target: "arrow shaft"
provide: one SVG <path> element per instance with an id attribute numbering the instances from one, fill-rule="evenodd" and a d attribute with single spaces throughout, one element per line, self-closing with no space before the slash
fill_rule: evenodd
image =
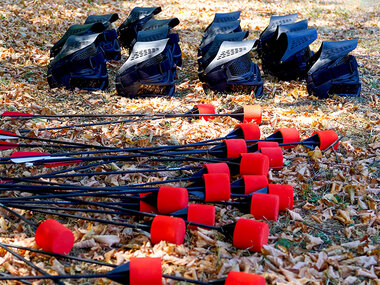
<path id="1" fill-rule="evenodd" d="M 163 172 L 180 171 L 193 170 L 200 169 L 203 167 L 195 166 L 193 167 L 187 167 L 179 168 L 181 167 L 173 168 L 169 168 L 147 169 L 138 169 L 122 171 L 115 171 L 99 172 L 79 173 L 56 175 L 46 175 L 42 178 L 59 178 L 80 177 L 96 176 L 107 175 L 132 174 L 133 173 L 142 173 Z M 28 176 L 26 177 L 21 177 L 24 179 L 31 180 L 36 179 L 36 178 L 32 176 Z M 8 178 L 1 178 L 6 180 L 10 179 L 13 179 L 10 177 Z"/>
<path id="2" fill-rule="evenodd" d="M 4 244 L 0 243 L 0 247 L 7 251 L 17 258 L 24 262 L 24 263 L 28 265 L 42 274 L 46 277 L 53 277 L 49 273 L 37 266 L 33 263 L 26 259 L 24 257 L 17 253 L 12 250 L 6 246 Z M 62 285 L 66 285 L 62 282 L 58 280 L 61 278 L 57 278 L 55 282 L 56 283 Z M 26 278 L 21 278 L 24 279 Z"/>
<path id="3" fill-rule="evenodd" d="M 35 147 L 44 147 L 63 148 L 91 148 L 91 146 L 87 146 L 67 145 L 63 145 L 45 144 L 21 144 L 17 143 L 13 144 L 7 144 L 0 142 L 0 147 L 26 147 L 30 148 Z"/>
<path id="4" fill-rule="evenodd" d="M 94 264 L 111 267 L 114 268 L 118 267 L 117 265 L 95 260 L 82 258 L 69 255 L 65 255 L 31 248 L 15 245 L 4 243 L 0 243 L 1 244 L 8 247 L 20 249 L 28 251 L 47 255 L 57 257 L 73 260 Z M 181 277 L 164 274 L 162 276 L 165 278 L 173 279 L 173 280 L 189 282 L 194 284 L 198 284 L 205 285 L 210 283 L 201 281 L 188 279 Z M 87 275 L 60 275 L 68 278 L 58 278 L 61 279 L 67 279 L 90 278 L 96 278 L 107 277 L 110 275 L 106 273 L 107 274 Z M 38 279 L 41 276 L 30 276 Z M 20 276 L 11 276 L 7 275 L 12 278 L 15 277 L 22 277 Z M 75 276 L 75 278 L 70 278 L 71 276 Z M 25 278 L 28 279 L 34 279 L 32 278 Z M 15 280 L 20 280 L 19 278 Z M 115 276 L 117 275 L 112 275 Z M 11 279 L 14 280 L 16 279 Z"/>
<path id="5" fill-rule="evenodd" d="M 195 117 L 210 116 L 214 117 L 235 116 L 244 116 L 244 113 L 239 113 L 217 114 L 214 113 L 210 114 L 186 113 L 178 114 L 165 113 L 151 114 L 136 113 L 134 114 L 70 114 L 48 115 L 21 115 L 23 114 L 17 115 L 13 115 L 13 120 L 17 119 L 20 120 L 24 119 L 43 118 L 116 118 L 121 117 L 143 117 L 148 120 L 155 117 L 164 118 L 187 117 Z"/>

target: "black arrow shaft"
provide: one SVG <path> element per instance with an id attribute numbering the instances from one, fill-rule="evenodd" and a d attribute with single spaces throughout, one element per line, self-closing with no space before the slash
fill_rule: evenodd
<path id="1" fill-rule="evenodd" d="M 91 148 L 105 149 L 106 148 L 110 149 L 114 149 L 114 147 L 109 147 L 98 145 L 94 145 L 82 143 L 74 142 L 63 141 L 51 139 L 37 138 L 35 137 L 19 136 L 15 134 L 14 133 L 13 137 L 20 139 L 23 139 L 35 141 L 40 141 L 54 143 L 62 144 L 67 145 L 73 145 Z M 13 136 L 7 134 L 6 136 Z M 1 132 L 0 135 L 1 137 Z"/>

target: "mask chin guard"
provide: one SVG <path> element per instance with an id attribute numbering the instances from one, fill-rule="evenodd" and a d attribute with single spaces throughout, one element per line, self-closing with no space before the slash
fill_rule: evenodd
<path id="1" fill-rule="evenodd" d="M 243 91 L 246 93 L 254 92 L 256 97 L 261 96 L 263 91 L 263 82 L 261 78 L 260 70 L 256 64 L 252 62 L 249 53 L 253 47 L 255 41 L 222 41 L 216 54 L 208 65 L 199 74 L 200 80 L 206 83 L 208 88 L 212 90 L 221 92 L 228 91 L 236 92 L 239 91 Z M 211 52 L 212 48 L 208 51 Z"/>
<path id="2" fill-rule="evenodd" d="M 129 57 L 120 69 L 116 77 L 116 88 L 119 95 L 127 97 L 140 97 L 163 96 L 172 96 L 174 92 L 175 66 L 171 47 L 168 43 L 170 39 L 167 38 L 155 41 L 136 42 Z"/>
<path id="3" fill-rule="evenodd" d="M 293 80 L 306 77 L 307 61 L 313 54 L 309 47 L 309 45 L 317 39 L 317 31 L 313 28 L 301 30 L 296 30 L 305 26 L 301 24 L 296 23 L 285 27 L 278 26 L 275 34 L 264 44 L 261 56 L 263 65 L 263 71 L 277 77 L 281 80 Z M 294 27 L 295 31 L 291 31 Z M 282 30 L 285 32 L 280 32 Z"/>
<path id="4" fill-rule="evenodd" d="M 322 98 L 326 98 L 330 95 L 336 94 L 340 96 L 360 96 L 361 84 L 359 79 L 358 66 L 355 57 L 347 54 L 357 47 L 358 39 L 351 39 L 353 40 L 339 41 L 324 41 L 318 51 L 308 62 L 307 87 L 309 94 Z"/>
<path id="5" fill-rule="evenodd" d="M 108 86 L 108 75 L 106 67 L 106 60 L 103 52 L 99 46 L 99 42 L 104 41 L 103 34 L 91 34 L 93 35 L 77 36 L 70 36 L 58 54 L 49 64 L 47 77 L 50 88 L 54 88 L 64 86 L 68 89 L 78 88 L 88 90 L 105 90 Z"/>
<path id="6" fill-rule="evenodd" d="M 157 14 L 161 12 L 161 7 L 135 7 L 130 13 L 128 17 L 120 26 L 117 30 L 119 37 L 120 46 L 131 49 L 136 41 L 137 33 L 143 29 L 143 26 Z"/>

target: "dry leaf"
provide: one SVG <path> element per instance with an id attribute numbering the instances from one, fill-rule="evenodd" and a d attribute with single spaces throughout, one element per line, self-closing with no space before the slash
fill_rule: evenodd
<path id="1" fill-rule="evenodd" d="M 91 239 L 78 242 L 75 243 L 73 247 L 76 248 L 91 248 L 96 246 L 97 245 L 94 239 L 92 237 Z"/>
<path id="2" fill-rule="evenodd" d="M 314 246 L 319 245 L 323 243 L 323 240 L 319 237 L 315 237 L 311 235 L 307 234 L 304 234 L 305 237 L 307 241 L 306 248 L 309 249 L 313 248 Z"/>
<path id="3" fill-rule="evenodd" d="M 304 221 L 304 219 L 297 213 L 293 211 L 288 209 L 289 210 L 287 210 L 290 215 L 292 219 L 292 220 L 297 221 Z"/>
<path id="4" fill-rule="evenodd" d="M 120 242 L 120 238 L 118 236 L 114 235 L 94 235 L 93 237 L 95 240 L 96 241 L 105 245 L 109 247 Z"/>

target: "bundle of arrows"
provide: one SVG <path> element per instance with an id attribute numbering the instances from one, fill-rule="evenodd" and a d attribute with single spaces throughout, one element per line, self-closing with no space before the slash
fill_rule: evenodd
<path id="1" fill-rule="evenodd" d="M 276 221 L 285 211 L 293 209 L 294 198 L 293 187 L 287 184 L 274 184 L 270 182 L 269 172 L 277 173 L 284 167 L 283 151 L 300 145 L 309 149 L 336 150 L 341 139 L 334 130 L 316 131 L 302 141 L 296 128 L 279 128 L 265 138 L 261 138 L 262 109 L 257 105 L 240 107 L 236 112 L 217 115 L 213 106 L 209 104 L 199 104 L 185 114 L 120 114 L 38 115 L 16 112 L 5 112 L 1 115 L 6 121 L 13 120 L 72 118 L 82 118 L 128 117 L 128 120 L 97 122 L 42 128 L 37 131 L 51 131 L 110 124 L 123 124 L 177 117 L 190 118 L 200 118 L 207 121 L 214 117 L 229 116 L 240 121 L 233 130 L 224 136 L 194 143 L 143 147 L 114 147 L 81 143 L 73 141 L 24 136 L 30 130 L 0 130 L 0 150 L 17 150 L 8 156 L 0 156 L 0 165 L 17 168 L 25 166 L 33 170 L 34 175 L 11 176 L 0 175 L 1 183 L 0 207 L 9 215 L 23 221 L 34 235 L 35 242 L 39 249 L 1 242 L 0 247 L 33 268 L 40 275 L 30 276 L 1 275 L 0 280 L 15 280 L 26 283 L 30 280 L 49 280 L 62 284 L 67 279 L 83 279 L 105 278 L 123 284 L 162 284 L 162 279 L 199 284 L 266 284 L 265 278 L 256 274 L 232 271 L 224 278 L 206 281 L 162 273 L 161 259 L 156 257 L 133 257 L 127 262 L 117 265 L 111 263 L 69 255 L 75 243 L 75 237 L 70 227 L 63 225 L 62 221 L 82 223 L 86 221 L 134 230 L 145 234 L 153 245 L 163 242 L 181 245 L 199 231 L 213 231 L 222 235 L 237 249 L 260 252 L 269 239 L 268 221 Z M 60 259 L 98 265 L 112 269 L 101 273 L 52 275 L 20 254 L 16 250 L 26 251 L 43 256 L 51 256 Z M 126 183 L 115 186 L 99 185 L 91 186 L 81 183 L 83 178 L 90 178 L 127 175 L 163 174 L 176 172 L 179 176 L 136 183 Z M 240 218 L 234 221 L 225 221 L 218 216 L 223 208 L 251 215 L 252 219 Z M 41 222 L 31 218 L 39 215 L 50 217 Z M 47 149 L 52 151 L 25 151 L 24 148 Z M 39 143 L 18 143 L 19 140 L 39 141 Z M 89 149 L 77 151 L 61 151 L 75 148 Z"/>

